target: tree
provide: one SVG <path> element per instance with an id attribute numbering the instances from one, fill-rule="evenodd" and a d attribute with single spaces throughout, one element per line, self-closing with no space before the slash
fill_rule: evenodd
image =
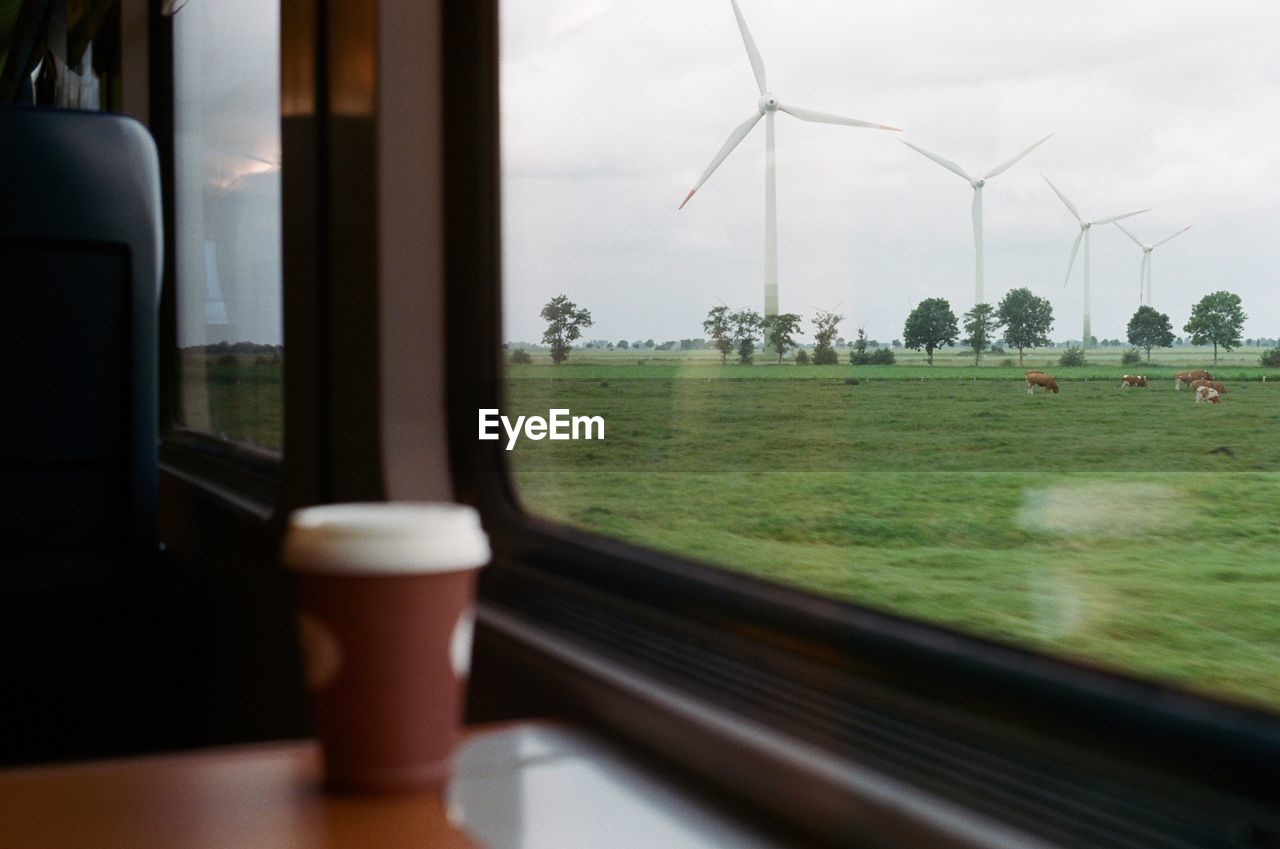
<path id="1" fill-rule="evenodd" d="M 836 337 L 838 325 L 845 317 L 830 311 L 819 310 L 813 319 L 815 346 L 813 357 L 813 363 L 817 365 L 831 365 L 838 364 L 839 359 L 831 341 Z M 843 342 L 841 337 L 836 344 Z"/>
<path id="2" fill-rule="evenodd" d="M 656 346 L 654 340 L 652 338 L 645 340 L 644 345 L 645 349 L 652 349 Z"/>
<path id="3" fill-rule="evenodd" d="M 799 331 L 800 327 L 801 316 L 793 313 L 782 313 L 765 317 L 761 323 L 767 345 L 778 352 L 778 362 L 781 363 L 786 350 L 795 346 L 794 334 Z"/>
<path id="4" fill-rule="evenodd" d="M 995 316 L 995 309 L 989 304 L 978 304 L 964 315 L 964 329 L 969 335 L 961 343 L 975 352 L 975 366 L 979 365 L 982 353 L 991 347 L 991 338 L 999 328 L 999 323 Z"/>
<path id="5" fill-rule="evenodd" d="M 1183 329 L 1190 334 L 1192 343 L 1196 345 L 1211 343 L 1214 349 L 1214 363 L 1217 364 L 1217 353 L 1219 345 L 1229 352 L 1240 345 L 1243 324 L 1247 317 L 1241 307 L 1241 300 L 1239 296 L 1226 291 L 1219 291 L 1207 295 L 1193 307 L 1191 317 Z"/>
<path id="6" fill-rule="evenodd" d="M 1150 363 L 1150 352 L 1155 347 L 1170 347 L 1174 338 L 1169 317 L 1165 314 L 1159 313 L 1152 306 L 1140 306 L 1128 323 L 1127 336 L 1129 343 L 1146 350 L 1148 363 Z"/>
<path id="7" fill-rule="evenodd" d="M 567 358 L 573 341 L 580 337 L 582 329 L 593 324 L 589 310 L 579 308 L 563 294 L 552 299 L 541 311 L 541 317 L 548 322 L 548 326 L 541 340 L 550 346 L 553 362 L 558 365 Z"/>
<path id="8" fill-rule="evenodd" d="M 867 353 L 868 341 L 865 332 L 865 328 L 859 327 L 857 339 L 852 344 L 853 349 L 849 355 L 849 361 L 850 365 L 860 365 L 867 364 L 872 360 Z"/>
<path id="9" fill-rule="evenodd" d="M 1069 345 L 1060 357 L 1058 362 L 1061 367 L 1080 367 L 1086 365 L 1086 357 L 1084 350 L 1073 345 Z"/>
<path id="10" fill-rule="evenodd" d="M 741 365 L 750 365 L 753 360 L 755 338 L 759 335 L 763 321 L 760 315 L 751 309 L 744 309 L 728 315 L 728 319 L 731 329 L 733 347 L 737 348 Z"/>
<path id="11" fill-rule="evenodd" d="M 628 340 L 623 339 L 616 342 L 616 349 L 621 350 L 627 349 L 629 346 Z"/>
<path id="12" fill-rule="evenodd" d="M 929 364 L 933 365 L 933 351 L 942 346 L 954 342 L 958 335 L 957 320 L 947 300 L 942 298 L 929 298 L 920 302 L 907 318 L 904 328 L 904 343 L 906 347 L 915 350 L 925 349 Z"/>
<path id="13" fill-rule="evenodd" d="M 997 323 L 1005 328 L 1004 335 L 1007 344 L 1019 351 L 1019 367 L 1023 365 L 1023 350 L 1051 344 L 1048 335 L 1053 325 L 1052 307 L 1047 299 L 1036 296 L 1028 289 L 1024 287 L 1009 291 L 998 305 L 995 316 Z"/>
<path id="14" fill-rule="evenodd" d="M 703 323 L 704 330 L 712 341 L 713 347 L 722 354 L 722 364 L 726 363 L 728 353 L 732 351 L 734 347 L 729 309 L 727 306 L 721 305 L 709 310 L 708 317 Z"/>

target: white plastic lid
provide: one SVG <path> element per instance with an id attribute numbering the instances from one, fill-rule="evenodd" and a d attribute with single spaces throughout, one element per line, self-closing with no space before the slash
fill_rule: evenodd
<path id="1" fill-rule="evenodd" d="M 383 575 L 392 574 L 402 575 L 447 572 L 481 567 L 490 560 L 491 551 L 477 511 L 469 506 L 451 503 L 377 502 L 324 505 L 296 510 L 291 514 L 281 557 L 286 568 L 301 572 Z"/>

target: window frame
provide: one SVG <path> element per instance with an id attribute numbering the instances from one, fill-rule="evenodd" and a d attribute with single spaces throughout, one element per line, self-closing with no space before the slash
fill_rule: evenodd
<path id="1" fill-rule="evenodd" d="M 1112 775 L 1138 777 L 1151 790 L 1189 783 L 1251 806 L 1280 806 L 1280 717 L 1252 707 L 1222 701 L 1044 653 L 1000 643 L 868 607 L 834 601 L 800 590 L 550 522 L 522 511 L 502 446 L 475 439 L 476 409 L 502 407 L 503 395 L 497 3 L 451 4 L 445 9 L 446 112 L 452 117 L 445 129 L 449 351 L 467 353 L 449 358 L 449 430 L 453 475 L 460 498 L 479 507 L 494 543 L 496 560 L 482 580 L 482 621 L 494 634 L 494 653 L 523 651 L 530 667 L 543 663 L 527 682 L 553 704 L 561 698 L 577 704 L 592 721 L 630 731 L 631 738 L 679 760 L 679 746 L 690 745 L 705 759 L 707 748 L 696 744 L 699 733 L 666 699 L 635 703 L 591 697 L 590 662 L 575 671 L 538 639 L 552 634 L 570 655 L 592 656 L 592 649 L 558 632 L 554 618 L 495 604 L 504 582 L 521 579 L 525 588 L 541 583 L 547 592 L 643 608 L 729 638 L 731 652 L 761 660 L 756 649 L 784 647 L 781 655 L 809 660 L 808 670 L 854 670 L 897 692 L 960 706 L 988 732 L 1017 746 L 1033 738 L 1057 747 L 1065 761 L 1105 760 Z M 725 764 L 769 760 L 741 740 L 718 750 Z M 748 796 L 753 792 L 734 778 L 712 772 L 703 775 Z M 646 711 L 666 716 L 665 732 L 641 716 Z M 679 683 L 648 679 L 654 689 Z M 786 662 L 766 651 L 764 664 Z M 696 757 L 683 764 L 698 769 Z"/>
<path id="2" fill-rule="evenodd" d="M 180 424 L 180 375 L 177 341 L 177 291 L 175 215 L 176 158 L 175 154 L 176 62 L 172 17 L 162 14 L 160 2 L 150 2 L 147 10 L 148 120 L 159 154 L 163 203 L 164 257 L 158 319 L 159 447 L 160 469 L 200 489 L 233 495 L 241 506 L 265 518 L 279 494 L 284 452 L 240 442 L 220 439 L 205 431 Z M 282 199 L 282 219 L 290 201 Z M 284 276 L 282 272 L 281 289 L 284 297 Z"/>

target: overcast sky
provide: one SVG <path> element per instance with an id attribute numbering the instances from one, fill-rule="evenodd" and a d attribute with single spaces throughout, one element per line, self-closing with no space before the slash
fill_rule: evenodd
<path id="1" fill-rule="evenodd" d="M 1091 219 L 1152 207 L 1124 223 L 1147 243 L 1195 225 L 1153 254 L 1153 302 L 1181 330 L 1195 301 L 1208 291 L 1227 288 L 1244 298 L 1246 337 L 1280 336 L 1278 142 L 1280 128 L 1280 7 L 1270 2 L 1164 3 L 1087 0 L 1053 4 L 1010 0 L 855 2 L 848 0 L 739 1 L 766 66 L 771 90 L 782 102 L 904 128 L 901 137 L 981 173 L 1052 132 L 1055 137 L 985 188 L 986 300 L 1023 285 L 1053 301 L 1056 339 L 1080 338 L 1082 302 L 1080 260 L 1064 290 L 1067 259 L 1079 226 L 1039 176 L 1044 173 Z M 676 208 L 735 126 L 755 112 L 758 93 L 728 0 L 507 0 L 502 5 L 503 212 L 506 337 L 535 342 L 544 328 L 537 312 L 550 297 L 563 293 L 594 314 L 588 338 L 669 340 L 703 335 L 701 321 L 714 304 L 763 310 L 764 126 L 763 120 L 684 208 Z M 973 305 L 972 189 L 960 178 L 898 143 L 896 133 L 809 123 L 777 114 L 780 308 L 810 317 L 818 306 L 846 314 L 841 334 L 852 338 L 859 325 L 881 341 L 901 336 L 905 315 L 923 297 L 947 297 L 958 315 Z M 1109 224 L 1092 234 L 1093 335 L 1120 339 L 1137 304 L 1140 249 Z"/>

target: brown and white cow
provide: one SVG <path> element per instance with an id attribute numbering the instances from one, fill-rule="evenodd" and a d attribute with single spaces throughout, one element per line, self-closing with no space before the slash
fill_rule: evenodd
<path id="1" fill-rule="evenodd" d="M 1194 381 L 1202 379 L 1211 380 L 1213 376 L 1206 370 L 1200 369 L 1176 373 L 1175 380 L 1175 389 L 1180 390 L 1184 384 L 1189 385 Z"/>
<path id="2" fill-rule="evenodd" d="M 1132 387 L 1147 387 L 1147 381 L 1145 376 L 1137 375 L 1129 375 L 1125 374 L 1122 378 L 1121 388 Z"/>
<path id="3" fill-rule="evenodd" d="M 1220 395 L 1218 391 L 1210 386 L 1206 385 L 1202 385 L 1195 388 L 1195 403 L 1198 404 L 1204 402 L 1215 404 L 1220 403 Z"/>
<path id="4" fill-rule="evenodd" d="M 1042 372 L 1027 372 L 1026 376 L 1027 386 L 1027 394 L 1033 394 L 1034 387 L 1038 386 L 1042 388 L 1047 392 L 1051 391 L 1056 394 L 1060 391 L 1058 385 L 1051 375 L 1046 374 Z"/>
<path id="5" fill-rule="evenodd" d="M 1226 394 L 1227 390 L 1222 382 L 1210 379 L 1200 379 L 1191 382 L 1191 390 L 1197 390 L 1203 386 L 1210 388 L 1221 394 Z"/>

